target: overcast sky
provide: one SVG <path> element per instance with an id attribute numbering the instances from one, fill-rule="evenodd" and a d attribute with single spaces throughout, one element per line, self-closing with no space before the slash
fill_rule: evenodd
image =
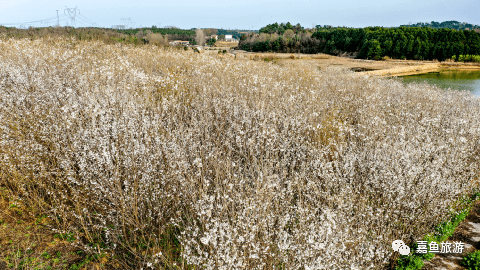
<path id="1" fill-rule="evenodd" d="M 411 0 L 399 1 L 377 0 L 319 0 L 315 1 L 303 0 L 288 1 L 280 0 L 238 0 L 234 1 L 218 0 L 171 0 L 167 1 L 139 0 L 67 0 L 63 1 L 53 0 L 0 0 L 0 24 L 10 26 L 18 26 L 21 22 L 25 26 L 54 26 L 57 22 L 57 9 L 59 14 L 61 26 L 72 25 L 71 19 L 65 15 L 65 8 L 77 8 L 76 27 L 91 26 L 92 22 L 102 27 L 125 24 L 126 20 L 130 18 L 130 25 L 136 27 L 150 27 L 155 24 L 157 27 L 174 26 L 185 29 L 196 28 L 250 29 L 256 30 L 268 24 L 276 22 L 290 22 L 294 24 L 299 23 L 305 27 L 311 27 L 318 24 L 323 25 L 358 27 L 375 26 L 397 26 L 408 23 L 456 20 L 480 25 L 480 0 Z M 46 19 L 50 20 L 33 23 L 26 23 Z"/>

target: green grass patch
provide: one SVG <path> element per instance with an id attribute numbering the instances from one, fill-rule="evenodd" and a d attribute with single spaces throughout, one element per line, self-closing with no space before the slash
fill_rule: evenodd
<path id="1" fill-rule="evenodd" d="M 456 59 L 456 56 L 452 56 L 452 58 L 454 61 L 463 62 L 480 62 L 480 55 L 459 55 L 458 59 Z"/>
<path id="2" fill-rule="evenodd" d="M 463 221 L 468 216 L 474 202 L 480 198 L 480 192 L 476 192 L 471 196 L 465 196 L 460 199 L 457 204 L 464 206 L 464 209 L 458 212 L 452 214 L 450 220 L 442 223 L 436 227 L 434 233 L 426 235 L 422 240 L 427 242 L 427 248 L 428 252 L 425 254 L 414 253 L 417 248 L 417 243 L 413 243 L 410 248 L 412 252 L 408 255 L 401 255 L 397 262 L 396 270 L 414 270 L 421 269 L 424 265 L 424 260 L 431 260 L 436 255 L 433 253 L 429 253 L 430 249 L 430 243 L 435 242 L 439 243 L 445 241 L 452 236 L 456 228 L 462 220 Z"/>
<path id="3" fill-rule="evenodd" d="M 69 232 L 71 233 L 60 234 L 56 234 L 55 233 L 54 238 L 62 239 L 60 240 L 65 240 L 69 242 L 73 242 L 77 239 L 74 237 L 74 233 L 73 233 Z"/>
<path id="4" fill-rule="evenodd" d="M 461 263 L 460 264 L 466 268 L 470 270 L 480 270 L 480 251 L 476 251 L 476 252 L 471 253 L 464 257 Z"/>

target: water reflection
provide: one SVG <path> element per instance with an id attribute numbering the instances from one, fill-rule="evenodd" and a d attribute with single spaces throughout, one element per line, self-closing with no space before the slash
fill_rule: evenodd
<path id="1" fill-rule="evenodd" d="M 404 82 L 422 82 L 424 81 L 430 84 L 435 84 L 439 87 L 446 89 L 450 88 L 460 90 L 467 90 L 471 92 L 477 96 L 480 96 L 480 71 L 443 71 L 445 72 L 430 73 L 418 75 L 407 76 L 403 77 Z"/>

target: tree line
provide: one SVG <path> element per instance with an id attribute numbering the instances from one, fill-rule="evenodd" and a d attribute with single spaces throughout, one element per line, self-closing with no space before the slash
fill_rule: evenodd
<path id="1" fill-rule="evenodd" d="M 122 30 L 107 28 L 85 27 L 86 28 L 63 27 L 30 27 L 26 29 L 21 29 L 13 27 L 8 27 L 0 26 L 0 36 L 4 36 L 7 38 L 28 38 L 32 39 L 39 38 L 46 36 L 61 36 L 74 37 L 80 40 L 99 40 L 109 44 L 122 43 L 138 45 L 147 44 L 168 45 L 168 42 L 172 40 L 188 40 L 195 44 L 195 31 L 193 30 L 172 29 L 164 28 L 154 28 L 120 29 Z"/>
<path id="2" fill-rule="evenodd" d="M 298 23 L 294 26 L 289 22 L 285 23 L 287 24 L 283 23 L 279 24 L 278 23 L 270 24 L 266 26 L 259 29 L 259 33 L 273 34 L 276 33 L 280 35 L 283 35 L 287 30 L 291 30 L 297 33 L 303 30 L 304 28 Z"/>
<path id="3" fill-rule="evenodd" d="M 134 31 L 122 33 L 110 28 L 105 28 L 87 27 L 83 28 L 65 27 L 30 27 L 26 29 L 21 29 L 13 27 L 8 27 L 0 26 L 0 37 L 23 39 L 24 38 L 34 39 L 49 36 L 57 36 L 74 37 L 79 40 L 97 40 L 102 41 L 107 44 L 113 44 L 120 43 L 138 45 L 148 44 L 167 45 L 169 40 L 172 36 L 155 33 L 147 29 L 138 29 L 134 33 Z M 194 40 L 195 36 L 191 38 Z M 175 39 L 177 36 L 173 36 Z"/>
<path id="4" fill-rule="evenodd" d="M 429 23 L 427 22 L 423 22 L 412 24 L 405 25 L 401 25 L 401 26 L 408 27 L 428 27 L 437 29 L 444 28 L 459 30 L 470 30 L 480 28 L 480 26 L 464 22 L 460 22 L 452 20 L 452 21 L 437 22 L 433 21 Z"/>
<path id="5" fill-rule="evenodd" d="M 183 40 L 193 42 L 195 41 L 196 30 L 189 30 L 181 29 L 173 27 L 163 28 L 157 28 L 155 25 L 150 28 L 146 28 L 124 29 L 119 29 L 115 31 L 127 35 L 131 36 L 140 35 L 145 35 L 148 33 L 159 34 L 163 36 L 167 36 L 169 40 Z"/>
<path id="6" fill-rule="evenodd" d="M 7 38 L 28 38 L 32 39 L 39 38 L 47 36 L 63 36 L 74 37 L 80 40 L 101 40 L 107 43 L 113 43 L 123 41 L 130 40 L 128 35 L 122 34 L 112 29 L 104 28 L 88 27 L 84 28 L 64 27 L 30 27 L 26 29 L 22 29 L 13 27 L 0 26 L 0 36 L 3 36 Z"/>
<path id="7" fill-rule="evenodd" d="M 284 30 L 279 25 L 273 24 L 261 29 L 260 34 L 245 35 L 240 39 L 239 48 L 246 51 L 263 52 L 269 51 L 273 52 L 318 53 L 338 54 L 343 53 L 349 53 L 358 58 L 367 59 L 380 59 L 386 57 L 398 59 L 437 60 L 443 61 L 454 56 L 458 59 L 460 55 L 480 55 L 480 33 L 470 30 L 437 29 L 426 27 L 404 27 L 392 28 L 378 27 L 356 28 L 319 26 L 314 29 L 305 29 L 298 27 Z"/>

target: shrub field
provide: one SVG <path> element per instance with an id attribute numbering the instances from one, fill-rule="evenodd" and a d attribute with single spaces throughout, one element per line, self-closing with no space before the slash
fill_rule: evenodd
<path id="1" fill-rule="evenodd" d="M 150 45 L 134 46 L 47 36 L 39 39 L 0 38 L 0 187 L 7 189 L 18 202 L 26 205 L 37 215 L 46 215 L 52 222 L 51 231 L 91 256 L 105 253 L 119 261 L 124 269 L 377 269 L 394 266 L 399 254 L 392 251 L 391 242 L 401 238 L 408 246 L 430 233 L 458 209 L 454 203 L 478 186 L 480 151 L 480 100 L 467 92 L 446 91 L 424 84 L 403 84 L 400 80 L 377 78 L 340 70 L 321 70 L 307 64 L 285 67 L 273 63 L 227 58 L 214 54 L 202 54 Z"/>

